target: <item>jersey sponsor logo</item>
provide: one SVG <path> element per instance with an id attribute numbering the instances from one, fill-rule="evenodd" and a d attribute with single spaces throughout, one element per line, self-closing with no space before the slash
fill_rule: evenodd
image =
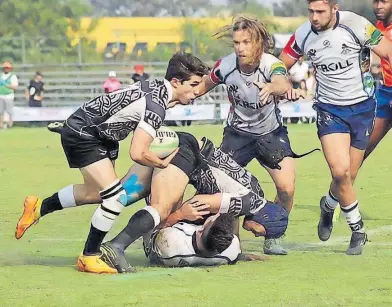
<path id="1" fill-rule="evenodd" d="M 157 129 L 161 126 L 163 121 L 161 117 L 156 113 L 152 111 L 148 110 L 146 110 L 145 121 L 149 124 L 155 129 Z"/>
<path id="2" fill-rule="evenodd" d="M 354 64 L 349 62 L 351 61 L 347 60 L 345 62 L 331 63 L 327 65 L 325 64 L 317 64 L 316 67 L 317 70 L 321 70 L 323 72 L 333 72 L 349 68 L 350 67 Z"/>
<path id="3" fill-rule="evenodd" d="M 351 52 L 351 48 L 344 43 L 342 45 L 342 50 L 341 54 L 345 55 L 350 53 Z"/>
<path id="4" fill-rule="evenodd" d="M 307 52 L 307 56 L 310 60 L 314 60 L 314 59 L 316 56 L 316 51 L 315 49 L 311 49 Z"/>
<path id="5" fill-rule="evenodd" d="M 323 46 L 327 48 L 330 47 L 331 44 L 330 41 L 326 40 L 323 42 Z"/>

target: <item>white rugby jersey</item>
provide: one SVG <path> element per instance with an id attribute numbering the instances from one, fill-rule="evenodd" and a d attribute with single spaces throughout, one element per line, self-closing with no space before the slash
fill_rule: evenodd
<path id="1" fill-rule="evenodd" d="M 180 267 L 187 266 L 209 266 L 229 264 L 235 263 L 241 251 L 240 244 L 238 237 L 234 235 L 231 245 L 224 251 L 220 254 L 210 257 L 206 257 L 201 255 L 196 252 L 197 249 L 195 236 L 197 231 L 203 227 L 182 222 L 180 222 L 172 226 L 161 229 L 153 238 L 150 243 L 146 237 L 144 243 L 146 254 L 155 257 L 166 266 Z"/>
<path id="2" fill-rule="evenodd" d="M 155 139 L 156 132 L 163 123 L 165 117 L 167 105 L 172 98 L 172 88 L 168 80 L 153 80 L 137 82 L 123 89 L 99 96 L 85 103 L 66 120 L 66 123 L 69 127 L 82 136 L 96 138 L 102 140 L 120 141 L 124 139 L 139 126 Z"/>
<path id="3" fill-rule="evenodd" d="M 236 130 L 257 135 L 264 135 L 269 133 L 279 127 L 280 121 L 279 110 L 276 105 L 275 97 L 271 95 L 267 104 L 263 105 L 258 96 L 260 89 L 252 83 L 256 81 L 265 83 L 270 82 L 273 75 L 283 75 L 287 76 L 287 70 L 284 64 L 271 54 L 263 53 L 259 67 L 252 73 L 248 74 L 240 70 L 236 54 L 232 53 L 218 61 L 210 74 L 211 81 L 215 84 L 226 84 L 229 100 L 232 105 L 227 120 L 227 124 Z"/>
<path id="4" fill-rule="evenodd" d="M 369 56 L 362 56 L 381 41 L 382 35 L 368 20 L 354 13 L 347 11 L 337 12 L 337 21 L 333 28 L 319 32 L 313 29 L 310 22 L 305 23 L 298 28 L 287 44 L 283 51 L 292 58 L 297 59 L 302 55 L 306 55 L 315 68 L 316 88 L 315 98 L 316 102 L 338 105 L 352 105 L 363 101 L 374 95 L 374 84 L 373 79 L 370 73 L 370 60 Z"/>

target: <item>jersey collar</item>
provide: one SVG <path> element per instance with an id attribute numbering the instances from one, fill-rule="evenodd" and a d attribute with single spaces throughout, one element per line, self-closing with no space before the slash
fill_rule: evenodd
<path id="1" fill-rule="evenodd" d="M 168 80 L 164 79 L 164 83 L 168 91 L 168 99 L 166 105 L 168 105 L 168 103 L 172 100 L 173 96 L 173 89 L 170 82 Z"/>
<path id="2" fill-rule="evenodd" d="M 340 22 L 340 14 L 338 10 L 336 13 L 336 21 L 332 29 L 333 30 L 335 30 L 338 26 Z M 314 33 L 318 35 L 318 31 L 311 25 L 311 29 Z"/>

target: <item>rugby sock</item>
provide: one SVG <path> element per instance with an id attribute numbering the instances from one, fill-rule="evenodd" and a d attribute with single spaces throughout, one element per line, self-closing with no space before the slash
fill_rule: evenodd
<path id="1" fill-rule="evenodd" d="M 123 251 L 132 243 L 139 238 L 145 234 L 153 230 L 160 222 L 160 216 L 158 212 L 154 207 L 148 206 L 138 211 L 132 216 L 127 225 L 115 238 L 110 241 L 114 246 Z"/>
<path id="2" fill-rule="evenodd" d="M 365 229 L 363 221 L 359 210 L 359 204 L 357 200 L 351 204 L 350 205 L 345 207 L 341 207 L 341 211 L 352 231 L 360 232 L 364 233 Z"/>
<path id="3" fill-rule="evenodd" d="M 64 208 L 76 207 L 76 202 L 74 197 L 73 188 L 73 184 L 62 189 L 57 193 L 56 193 L 49 197 L 43 200 L 40 209 L 40 215 L 41 217 L 46 215 L 55 211 L 61 210 Z"/>
<path id="4" fill-rule="evenodd" d="M 97 208 L 92 217 L 90 230 L 83 253 L 85 255 L 95 255 L 99 253 L 100 246 L 106 234 L 111 228 L 114 223 L 115 218 L 119 215 L 126 204 L 127 200 L 126 193 L 118 179 L 114 183 L 100 193 L 102 200 L 102 204 Z"/>
<path id="5" fill-rule="evenodd" d="M 334 211 L 339 204 L 339 202 L 337 198 L 332 194 L 331 190 L 329 190 L 328 194 L 326 196 L 326 201 L 324 205 L 324 209 L 329 212 L 330 212 Z"/>

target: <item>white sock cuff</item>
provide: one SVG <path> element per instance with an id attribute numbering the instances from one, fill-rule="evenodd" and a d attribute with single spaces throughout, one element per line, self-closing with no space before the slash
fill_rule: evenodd
<path id="1" fill-rule="evenodd" d="M 154 207 L 150 206 L 147 206 L 142 209 L 148 211 L 153 218 L 154 222 L 154 228 L 158 226 L 159 225 L 161 220 L 160 216 L 158 212 Z"/>
<path id="2" fill-rule="evenodd" d="M 355 200 L 354 202 L 347 206 L 343 207 L 341 206 L 342 211 L 345 212 L 350 212 L 354 207 L 358 205 L 358 200 Z"/>
<path id="3" fill-rule="evenodd" d="M 76 205 L 76 203 L 74 195 L 74 186 L 72 185 L 68 185 L 70 186 L 65 187 L 58 192 L 58 196 L 61 204 L 63 208 L 68 208 L 77 206 Z"/>

